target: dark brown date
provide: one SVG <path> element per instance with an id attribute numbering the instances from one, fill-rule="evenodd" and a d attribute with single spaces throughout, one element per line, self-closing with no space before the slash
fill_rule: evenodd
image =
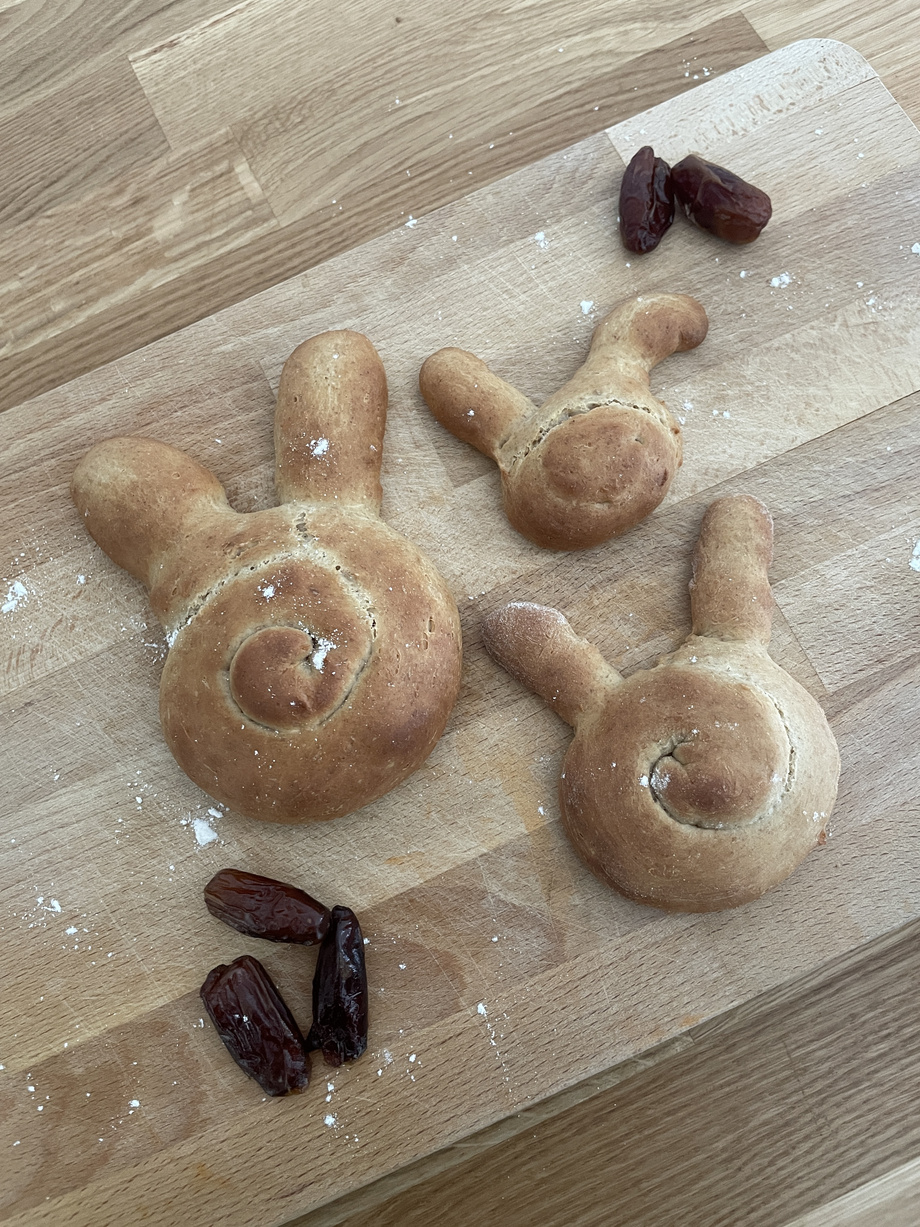
<path id="1" fill-rule="evenodd" d="M 671 177 L 676 198 L 690 220 L 717 237 L 738 244 L 750 243 L 758 237 L 773 213 L 769 195 L 728 170 L 694 155 L 689 155 L 671 169 Z"/>
<path id="2" fill-rule="evenodd" d="M 321 941 L 328 929 L 330 920 L 330 910 L 298 888 L 270 878 L 236 869 L 224 869 L 215 874 L 204 888 L 205 902 L 211 914 L 244 934 L 279 942 L 311 944 Z"/>
<path id="3" fill-rule="evenodd" d="M 645 146 L 636 153 L 627 166 L 621 183 L 619 200 L 620 234 L 624 246 L 632 252 L 647 253 L 655 248 L 673 221 L 675 206 L 670 167 L 664 160 L 655 156 L 651 146 Z"/>
<path id="4" fill-rule="evenodd" d="M 357 918 L 348 907 L 333 907 L 331 915 L 331 924 L 319 950 L 313 985 L 313 1024 L 307 1038 L 307 1048 L 321 1050 L 327 1064 L 337 1066 L 345 1060 L 354 1060 L 366 1050 L 368 1023 L 368 997 L 363 938 Z"/>
<path id="5" fill-rule="evenodd" d="M 200 991 L 202 1001 L 224 1044 L 238 1065 L 271 1096 L 281 1096 L 306 1087 L 309 1077 L 310 1060 L 304 1038 L 287 1006 L 264 967 L 248 954 L 229 964 L 216 967 L 209 973 Z"/>

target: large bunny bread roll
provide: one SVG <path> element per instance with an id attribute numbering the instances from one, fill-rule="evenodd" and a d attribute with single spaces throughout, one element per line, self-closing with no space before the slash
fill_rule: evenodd
<path id="1" fill-rule="evenodd" d="M 419 375 L 420 390 L 435 418 L 456 436 L 494 459 L 500 471 L 504 509 L 514 528 L 540 546 L 559 550 L 592 547 L 635 526 L 661 503 L 682 460 L 681 429 L 664 404 L 650 393 L 649 374 L 655 365 L 673 353 L 694 348 L 705 338 L 709 320 L 697 300 L 682 294 L 652 294 L 628 300 L 615 307 L 595 328 L 587 359 L 574 376 L 539 408 L 472 354 L 457 348 L 441 349 L 426 360 Z"/>
<path id="2" fill-rule="evenodd" d="M 821 843 L 836 795 L 840 756 L 819 703 L 768 656 L 773 601 L 766 574 L 772 555 L 772 520 L 759 500 L 738 495 L 715 501 L 705 515 L 694 557 L 691 587 L 692 631 L 683 644 L 654 667 L 624 678 L 605 662 L 595 647 L 577 636 L 561 613 L 535 604 L 516 603 L 502 607 L 483 622 L 485 646 L 499 663 L 553 706 L 576 730 L 559 780 L 563 824 L 578 853 L 594 873 L 632 900 L 675 911 L 701 912 L 733 907 L 754 900 L 784 880 L 816 845 Z"/>
<path id="3" fill-rule="evenodd" d="M 145 584 L 170 646 L 160 686 L 160 718 L 168 745 L 183 770 L 210 795 L 250 817 L 288 823 L 319 821 L 345 814 L 385 794 L 420 766 L 439 739 L 458 694 L 462 644 L 456 606 L 439 573 L 418 549 L 380 520 L 380 469 L 387 403 L 386 375 L 373 345 L 360 334 L 339 330 L 314 337 L 297 347 L 283 368 L 275 419 L 277 507 L 246 514 L 233 511 L 217 478 L 186 454 L 167 444 L 135 436 L 109 439 L 93 447 L 73 474 L 72 495 L 90 533 L 111 558 Z"/>

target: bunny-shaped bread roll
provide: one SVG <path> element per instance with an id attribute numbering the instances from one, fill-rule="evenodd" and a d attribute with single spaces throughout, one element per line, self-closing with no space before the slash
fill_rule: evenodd
<path id="1" fill-rule="evenodd" d="M 594 646 L 576 636 L 560 612 L 520 602 L 497 609 L 483 624 L 485 647 L 498 662 L 552 705 L 576 729 L 559 782 L 563 824 L 575 848 L 594 873 L 632 900 L 675 911 L 700 912 L 732 907 L 754 900 L 786 878 L 823 837 L 837 790 L 840 756 L 820 705 L 767 655 L 773 601 L 766 573 L 772 556 L 772 521 L 766 508 L 755 498 L 734 495 L 714 502 L 705 514 L 694 558 L 691 584 L 692 632 L 676 651 L 626 679 L 606 664 Z"/>
<path id="2" fill-rule="evenodd" d="M 458 610 L 443 580 L 419 550 L 380 520 L 380 471 L 388 392 L 382 364 L 370 341 L 356 332 L 336 331 L 318 335 L 298 346 L 283 367 L 275 418 L 276 486 L 282 505 L 244 515 L 230 508 L 220 481 L 188 455 L 164 443 L 133 437 L 109 439 L 93 447 L 73 474 L 72 495 L 90 533 L 110 557 L 149 587 L 151 606 L 166 630 L 170 649 L 161 678 L 160 716 L 166 740 L 180 766 L 207 793 L 250 817 L 287 823 L 323 820 L 346 814 L 389 791 L 422 763 L 442 733 L 460 687 L 461 643 Z"/>
<path id="3" fill-rule="evenodd" d="M 500 470 L 505 511 L 513 527 L 540 546 L 559 550 L 592 547 L 634 526 L 661 503 L 682 460 L 681 430 L 663 403 L 651 394 L 648 374 L 657 363 L 677 351 L 686 351 L 702 343 L 709 326 L 705 310 L 696 300 L 686 295 L 658 294 L 628 300 L 613 309 L 595 329 L 587 359 L 571 380 L 539 408 L 472 354 L 454 347 L 440 350 L 424 361 L 419 378 L 420 391 L 436 419 L 456 436 L 495 460 Z"/>

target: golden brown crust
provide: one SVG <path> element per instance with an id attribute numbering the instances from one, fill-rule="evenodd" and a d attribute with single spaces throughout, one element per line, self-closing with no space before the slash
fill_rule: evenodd
<path id="1" fill-rule="evenodd" d="M 315 501 L 295 500 L 247 516 L 231 510 L 215 477 L 175 449 L 151 441 L 121 440 L 100 443 L 81 463 L 72 489 L 92 534 L 119 563 L 150 585 L 152 606 L 166 629 L 170 648 L 161 679 L 160 713 L 166 741 L 184 771 L 210 795 L 249 816 L 277 822 L 320 821 L 347 813 L 386 793 L 419 766 L 440 737 L 459 690 L 461 647 L 457 606 L 432 563 L 378 518 L 380 445 L 368 467 L 369 440 L 382 438 L 385 410 L 376 355 L 365 337 L 335 332 L 304 343 L 279 397 L 279 440 L 286 457 L 281 479 L 286 489 L 313 490 Z M 328 446 L 315 455 L 303 444 L 320 426 Z M 368 424 L 361 421 L 363 371 L 367 376 Z M 327 364 L 341 361 L 346 374 L 330 382 Z M 336 388 L 345 392 L 341 421 L 333 413 Z M 313 407 L 305 425 L 294 412 L 297 403 Z"/>
<path id="2" fill-rule="evenodd" d="M 528 602 L 513 602 L 499 608 L 483 619 L 481 630 L 484 645 L 489 654 L 518 680 L 540 695 L 564 720 L 573 725 L 602 701 L 608 684 L 620 678 L 606 663 L 594 645 L 576 635 L 563 615 L 556 610 Z"/>
<path id="3" fill-rule="evenodd" d="M 149 587 L 155 583 L 158 570 L 188 522 L 222 516 L 229 509 L 223 487 L 212 473 L 179 449 L 152 439 L 133 436 L 110 438 L 95 445 L 76 467 L 71 482 L 71 495 L 88 531 L 113 561 Z"/>
<path id="4" fill-rule="evenodd" d="M 710 631 L 692 633 L 676 652 L 625 680 L 605 665 L 591 666 L 588 648 L 557 612 L 534 606 L 506 607 L 490 617 L 502 632 L 485 636 L 486 646 L 506 668 L 547 699 L 548 683 L 560 691 L 553 706 L 575 726 L 575 737 L 565 759 L 559 790 L 563 822 L 574 846 L 593 872 L 629 898 L 671 911 L 710 911 L 750 902 L 786 878 L 823 837 L 836 795 L 840 761 L 833 736 L 819 704 L 766 654 L 770 620 L 748 614 L 747 604 L 770 610 L 763 592 L 772 539 L 770 516 L 758 501 L 741 496 L 716 501 L 705 517 L 698 552 L 697 589 Z"/>
<path id="5" fill-rule="evenodd" d="M 512 386 L 494 374 L 483 361 L 474 355 L 458 348 L 449 347 L 437 351 L 423 363 L 419 376 L 420 391 L 435 417 L 457 437 L 493 459 L 497 459 L 499 450 L 518 419 L 536 410 L 535 406 Z"/>
<path id="6" fill-rule="evenodd" d="M 576 549 L 595 545 L 634 526 L 662 501 L 682 460 L 680 427 L 649 388 L 649 370 L 670 354 L 696 346 L 704 339 L 709 321 L 699 302 L 685 295 L 658 294 L 621 303 L 596 327 L 587 359 L 571 380 L 539 408 L 493 373 L 480 360 L 462 350 L 444 349 L 428 358 L 420 374 L 420 390 L 435 417 L 453 433 L 495 459 L 501 472 L 504 507 L 511 523 L 521 533 L 545 548 Z"/>
<path id="7" fill-rule="evenodd" d="M 759 501 L 749 495 L 715 501 L 705 514 L 693 556 L 690 590 L 694 634 L 722 638 L 749 640 L 766 645 L 770 641 L 773 601 L 767 572 L 772 559 L 773 525 L 769 510 Z"/>
<path id="8" fill-rule="evenodd" d="M 276 487 L 280 501 L 356 503 L 378 512 L 382 495 L 379 474 L 387 407 L 387 385 L 383 365 L 371 342 L 361 334 L 345 330 L 326 332 L 308 339 L 294 350 L 283 366 L 275 414 Z"/>

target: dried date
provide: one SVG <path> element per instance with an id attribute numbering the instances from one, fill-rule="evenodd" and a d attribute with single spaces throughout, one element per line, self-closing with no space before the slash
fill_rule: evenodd
<path id="1" fill-rule="evenodd" d="M 271 1096 L 281 1096 L 306 1086 L 309 1079 L 310 1058 L 303 1035 L 268 973 L 259 961 L 247 955 L 229 964 L 216 967 L 209 973 L 200 991 L 203 1003 L 223 1043 L 239 1066 Z"/>
<path id="2" fill-rule="evenodd" d="M 368 1014 L 368 997 L 363 938 L 359 923 L 354 913 L 348 907 L 333 907 L 331 915 L 331 924 L 319 950 L 313 984 L 313 1023 L 307 1038 L 307 1049 L 320 1049 L 327 1064 L 337 1066 L 345 1060 L 357 1059 L 367 1047 Z"/>
<path id="3" fill-rule="evenodd" d="M 750 243 L 760 235 L 772 215 L 772 205 L 768 195 L 730 171 L 695 155 L 689 155 L 671 169 L 671 178 L 676 198 L 691 221 L 719 238 L 738 244 Z"/>
<path id="4" fill-rule="evenodd" d="M 675 209 L 675 197 L 668 163 L 655 155 L 651 146 L 645 146 L 634 155 L 626 168 L 621 183 L 619 201 L 619 223 L 622 242 L 627 249 L 636 253 L 647 253 L 655 248 L 673 221 Z"/>
<path id="5" fill-rule="evenodd" d="M 322 940 L 329 927 L 330 910 L 298 888 L 270 878 L 236 869 L 224 869 L 215 874 L 204 888 L 205 903 L 212 915 L 244 934 L 278 942 L 313 944 Z"/>

